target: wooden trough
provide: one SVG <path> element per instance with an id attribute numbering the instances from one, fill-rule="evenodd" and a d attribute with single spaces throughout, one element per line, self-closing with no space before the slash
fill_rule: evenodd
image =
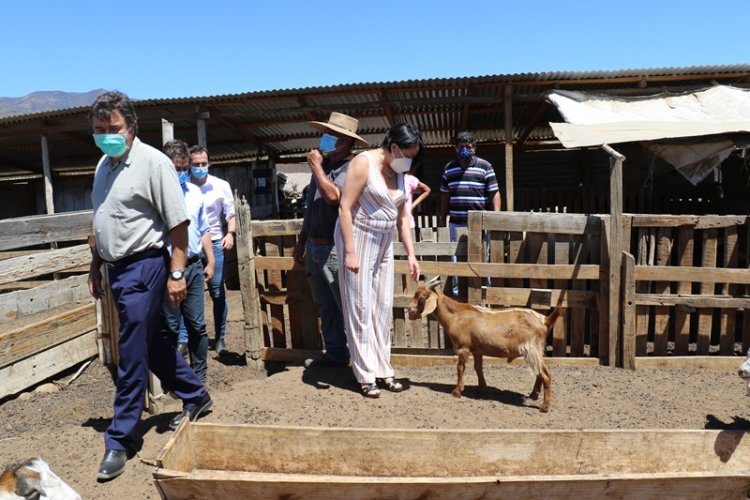
<path id="1" fill-rule="evenodd" d="M 327 428 L 232 425 L 184 422 L 161 451 L 154 477 L 162 497 L 169 500 L 202 498 L 307 499 L 354 498 L 382 499 L 567 498 L 585 499 L 616 498 L 660 499 L 670 498 L 745 499 L 750 489 L 750 433 L 739 431 L 699 430 L 418 430 Z"/>

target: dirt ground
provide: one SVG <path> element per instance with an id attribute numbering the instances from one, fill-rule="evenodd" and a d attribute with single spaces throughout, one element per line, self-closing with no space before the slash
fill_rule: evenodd
<path id="1" fill-rule="evenodd" d="M 204 417 L 206 422 L 333 427 L 436 429 L 635 429 L 639 428 L 676 429 L 728 428 L 750 430 L 750 403 L 742 381 L 731 371 L 643 369 L 633 372 L 605 367 L 574 367 L 552 366 L 553 396 L 550 414 L 539 413 L 539 401 L 526 400 L 534 379 L 525 367 L 488 366 L 485 371 L 490 390 L 480 397 L 476 391 L 476 377 L 473 368 L 467 368 L 467 392 L 460 400 L 449 395 L 455 383 L 454 365 L 419 368 L 396 366 L 397 374 L 407 388 L 400 395 L 384 392 L 379 400 L 363 399 L 349 369 L 305 370 L 301 365 L 275 364 L 260 373 L 244 365 L 238 353 L 242 351 L 242 313 L 238 293 L 230 291 L 230 311 L 227 339 L 230 355 L 221 361 L 212 350 L 209 357 L 209 390 L 215 402 L 213 411 Z M 140 429 L 143 441 L 122 476 L 107 483 L 97 483 L 95 474 L 103 452 L 102 433 L 111 419 L 114 390 L 107 370 L 96 359 L 69 385 L 52 394 L 36 391 L 0 402 L 0 467 L 37 455 L 86 499 L 154 499 L 161 498 L 152 478 L 154 460 L 171 435 L 167 422 L 181 409 L 180 401 L 168 399 L 164 413 L 152 416 L 144 413 Z M 75 372 L 75 368 L 59 378 L 64 382 Z"/>

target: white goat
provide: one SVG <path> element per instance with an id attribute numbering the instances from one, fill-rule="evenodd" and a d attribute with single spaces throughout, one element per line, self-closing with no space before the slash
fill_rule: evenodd
<path id="1" fill-rule="evenodd" d="M 474 356 L 474 366 L 478 376 L 480 393 L 486 388 L 482 365 L 483 355 L 507 358 L 509 362 L 518 357 L 523 357 L 536 378 L 530 398 L 536 400 L 543 385 L 544 397 L 540 410 L 548 413 L 552 396 L 551 385 L 551 375 L 544 360 L 547 332 L 561 311 L 557 307 L 548 317 L 530 309 L 514 308 L 496 310 L 479 307 L 451 299 L 435 288 L 440 282 L 434 280 L 426 284 L 419 285 L 409 305 L 409 319 L 417 319 L 433 313 L 449 337 L 454 351 L 458 356 L 457 372 L 458 376 L 457 384 L 451 394 L 455 397 L 460 397 L 464 389 L 464 378 L 465 366 L 470 353 Z"/>
<path id="2" fill-rule="evenodd" d="M 23 463 L 7 467 L 0 475 L 0 500 L 19 500 L 28 499 L 51 500 L 81 500 L 81 496 L 57 476 L 44 461 L 38 458 L 32 458 Z"/>
<path id="3" fill-rule="evenodd" d="M 741 364 L 738 370 L 738 376 L 745 381 L 746 385 L 746 394 L 750 397 L 750 349 L 748 349 L 747 356 L 746 360 Z"/>

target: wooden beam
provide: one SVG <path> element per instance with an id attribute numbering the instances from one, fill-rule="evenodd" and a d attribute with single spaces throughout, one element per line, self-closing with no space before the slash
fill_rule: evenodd
<path id="1" fill-rule="evenodd" d="M 18 257 L 0 261 L 0 284 L 7 283 L 61 271 L 91 263 L 90 247 L 86 244 L 67 248 L 53 250 L 40 254 L 34 254 L 24 257 Z"/>
<path id="2" fill-rule="evenodd" d="M 6 366 L 39 353 L 55 345 L 65 342 L 86 332 L 95 330 L 96 324 L 95 305 L 90 303 L 33 324 L 0 334 L 0 367 Z"/>
<path id="3" fill-rule="evenodd" d="M 0 250 L 7 250 L 54 242 L 86 240 L 92 232 L 92 224 L 93 218 L 92 211 L 69 212 L 51 215 L 22 217 L 9 219 L 0 219 Z"/>
<path id="4" fill-rule="evenodd" d="M 79 363 L 97 355 L 96 331 L 92 330 L 69 341 L 50 348 L 34 356 L 24 359 L 6 367 L 0 369 L 0 399 L 19 392 L 33 385 L 51 377 Z"/>
<path id="5" fill-rule="evenodd" d="M 622 170 L 625 157 L 607 145 L 601 146 L 611 156 L 610 165 L 610 235 L 608 247 L 609 251 L 609 280 L 610 284 L 608 298 L 609 307 L 608 311 L 609 317 L 609 366 L 621 366 L 621 351 L 619 343 L 621 328 L 620 316 L 621 312 L 621 270 L 622 253 L 625 249 L 623 239 L 623 213 Z"/>
<path id="6" fill-rule="evenodd" d="M 505 193 L 506 199 L 502 200 L 503 208 L 507 211 L 514 211 L 514 171 L 513 148 L 514 142 L 513 121 L 512 117 L 513 111 L 513 86 L 509 84 L 504 86 L 504 119 L 505 141 Z"/>
<path id="7" fill-rule="evenodd" d="M 47 214 L 54 214 L 55 212 L 54 206 L 53 187 L 51 169 L 49 155 L 49 149 L 47 140 L 47 136 L 43 134 L 41 137 L 42 159 L 44 180 L 44 187 L 46 211 Z"/>

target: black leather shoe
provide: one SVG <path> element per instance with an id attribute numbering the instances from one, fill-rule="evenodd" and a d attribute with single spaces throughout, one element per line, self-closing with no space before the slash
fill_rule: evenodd
<path id="1" fill-rule="evenodd" d="M 100 464 L 97 477 L 98 480 L 109 480 L 118 476 L 124 472 L 127 459 L 127 455 L 125 450 L 106 450 L 103 458 Z"/>
<path id="2" fill-rule="evenodd" d="M 186 416 L 193 423 L 211 408 L 213 404 L 212 400 L 208 392 L 205 392 L 203 396 L 195 404 L 189 405 L 184 407 L 181 413 L 177 415 L 171 420 L 169 425 L 170 429 L 175 430 Z"/>
<path id="3" fill-rule="evenodd" d="M 315 359 L 309 358 L 304 361 L 304 366 L 306 369 L 329 368 L 345 368 L 349 366 L 349 362 L 345 362 L 337 361 L 331 359 L 324 356 L 324 357 Z"/>
<path id="4" fill-rule="evenodd" d="M 215 342 L 215 350 L 217 354 L 221 356 L 227 352 L 227 348 L 226 347 L 223 339 L 217 339 Z"/>

